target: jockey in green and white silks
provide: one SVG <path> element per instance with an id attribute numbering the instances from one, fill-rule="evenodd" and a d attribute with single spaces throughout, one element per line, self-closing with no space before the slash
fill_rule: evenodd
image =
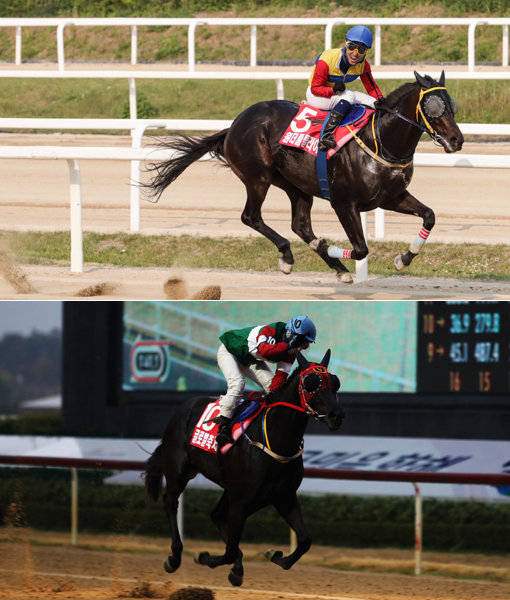
<path id="1" fill-rule="evenodd" d="M 270 324 L 228 331 L 220 336 L 221 344 L 217 353 L 218 364 L 227 382 L 228 388 L 226 394 L 222 395 L 219 402 L 220 410 L 219 422 L 220 430 L 217 439 L 219 446 L 230 441 L 230 430 L 232 414 L 242 398 L 245 387 L 245 377 L 249 378 L 262 388 L 265 393 L 276 390 L 286 381 L 295 359 L 295 349 L 305 350 L 316 337 L 316 327 L 308 316 L 298 316 L 291 319 L 288 323 L 276 322 Z M 276 363 L 276 373 L 272 370 Z"/>

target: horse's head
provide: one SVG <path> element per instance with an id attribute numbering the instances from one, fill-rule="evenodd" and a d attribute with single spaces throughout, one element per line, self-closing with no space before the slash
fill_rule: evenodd
<path id="1" fill-rule="evenodd" d="M 326 423 L 331 431 L 339 429 L 345 415 L 338 398 L 337 393 L 340 387 L 340 381 L 337 376 L 329 373 L 327 369 L 331 353 L 329 349 L 320 363 L 311 363 L 296 349 L 296 355 L 300 371 L 299 378 L 299 396 L 304 410 L 316 418 Z"/>
<path id="2" fill-rule="evenodd" d="M 445 86 L 445 74 L 443 70 L 438 82 L 428 76 L 422 76 L 415 71 L 414 73 L 416 80 L 420 87 L 419 97 L 416 109 L 416 119 L 418 123 L 426 128 L 433 139 L 441 144 L 447 153 L 451 153 L 461 150 L 464 141 L 464 137 L 455 120 L 455 115 L 457 111 L 457 104 L 448 93 Z"/>

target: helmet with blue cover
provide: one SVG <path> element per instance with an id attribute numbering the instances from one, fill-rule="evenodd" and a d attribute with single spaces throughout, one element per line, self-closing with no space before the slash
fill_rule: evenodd
<path id="1" fill-rule="evenodd" d="M 371 48 L 373 43 L 373 35 L 371 31 L 368 27 L 359 25 L 351 28 L 347 33 L 345 37 L 346 41 L 356 42 L 362 44 L 368 48 Z"/>
<path id="2" fill-rule="evenodd" d="M 316 336 L 316 328 L 311 319 L 307 316 L 296 316 L 287 323 L 285 328 L 287 333 L 287 337 L 291 340 L 298 336 L 303 336 L 310 342 L 315 342 Z"/>

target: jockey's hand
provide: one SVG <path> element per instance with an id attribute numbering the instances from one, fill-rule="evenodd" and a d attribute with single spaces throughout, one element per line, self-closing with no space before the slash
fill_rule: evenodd
<path id="1" fill-rule="evenodd" d="M 309 343 L 305 335 L 299 334 L 293 338 L 289 344 L 289 348 L 295 349 L 308 348 L 309 344 Z"/>
<path id="2" fill-rule="evenodd" d="M 336 82 L 333 87 L 333 90 L 335 94 L 340 94 L 344 92 L 346 88 L 344 83 L 342 82 Z"/>

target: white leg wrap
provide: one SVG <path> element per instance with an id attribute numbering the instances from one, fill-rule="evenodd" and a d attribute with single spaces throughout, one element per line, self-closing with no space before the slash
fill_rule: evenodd
<path id="1" fill-rule="evenodd" d="M 352 250 L 350 250 L 342 249 L 336 246 L 330 246 L 327 251 L 329 256 L 333 258 L 346 259 L 350 259 L 352 254 Z"/>
<path id="2" fill-rule="evenodd" d="M 430 233 L 431 232 L 422 227 L 421 231 L 411 244 L 408 250 L 414 254 L 418 254 L 426 241 Z"/>

